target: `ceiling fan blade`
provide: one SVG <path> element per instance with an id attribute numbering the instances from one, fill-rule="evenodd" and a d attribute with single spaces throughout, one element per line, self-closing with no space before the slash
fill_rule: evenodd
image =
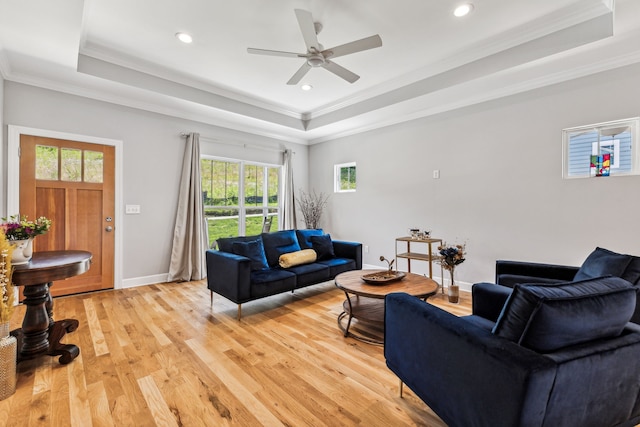
<path id="1" fill-rule="evenodd" d="M 350 83 L 354 83 L 356 81 L 360 78 L 358 75 L 335 63 L 327 60 L 323 66 L 324 68 L 347 81 Z"/>
<path id="2" fill-rule="evenodd" d="M 298 70 L 289 80 L 286 85 L 296 85 L 307 73 L 312 67 L 306 62 L 303 63 L 303 64 Z"/>
<path id="3" fill-rule="evenodd" d="M 247 48 L 247 52 L 253 54 L 257 54 L 273 56 L 288 57 L 298 58 L 307 56 L 307 54 L 302 54 L 290 52 L 271 50 L 252 48 Z"/>
<path id="4" fill-rule="evenodd" d="M 370 49 L 380 47 L 382 46 L 382 41 L 379 35 L 372 36 L 324 50 L 322 53 L 325 57 L 333 58 Z"/>
<path id="5" fill-rule="evenodd" d="M 295 13 L 308 51 L 315 49 L 316 51 L 320 51 L 319 43 L 318 41 L 314 23 L 313 18 L 311 13 L 307 11 L 299 9 L 294 9 Z"/>

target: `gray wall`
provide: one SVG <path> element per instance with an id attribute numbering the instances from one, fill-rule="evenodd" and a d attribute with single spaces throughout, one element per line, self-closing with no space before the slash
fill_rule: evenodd
<path id="1" fill-rule="evenodd" d="M 308 147 L 260 137 L 187 120 L 176 118 L 7 81 L 4 85 L 4 124 L 29 127 L 119 140 L 123 140 L 123 185 L 122 204 L 137 204 L 141 206 L 141 215 L 124 215 L 115 222 L 124 228 L 123 247 L 123 279 L 131 282 L 144 283 L 146 277 L 154 278 L 168 272 L 177 197 L 184 147 L 184 139 L 178 135 L 182 132 L 199 132 L 203 138 L 201 152 L 219 156 L 241 155 L 249 159 L 281 163 L 281 156 L 274 152 L 249 148 L 240 149 L 224 144 L 218 144 L 215 140 L 245 143 L 252 145 L 274 147 L 290 147 L 295 151 L 294 178 L 297 186 L 307 188 Z M 6 170 L 6 146 L 5 142 L 2 169 Z M 3 134 L 6 142 L 7 130 L 3 126 Z"/>
<path id="2" fill-rule="evenodd" d="M 640 228 L 636 222 L 640 208 L 640 176 L 563 180 L 561 129 L 568 127 L 640 116 L 640 64 L 436 116 L 311 146 L 309 187 L 318 191 L 333 192 L 333 164 L 357 161 L 357 189 L 356 193 L 332 194 L 328 214 L 323 223 L 326 229 L 369 245 L 369 253 L 364 254 L 364 263 L 379 265 L 378 256 L 394 257 L 394 237 L 406 235 L 409 227 L 429 228 L 434 235 L 451 243 L 467 242 L 468 260 L 457 269 L 456 278 L 467 284 L 479 281 L 493 281 L 495 259 L 511 259 L 579 265 L 597 245 L 617 251 L 640 255 Z M 426 264 L 414 262 L 415 270 L 426 272 Z M 440 169 L 441 179 L 431 178 L 434 169 Z"/>

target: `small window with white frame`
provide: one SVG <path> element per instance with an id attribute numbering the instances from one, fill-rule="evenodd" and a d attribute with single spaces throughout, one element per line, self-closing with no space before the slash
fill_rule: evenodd
<path id="1" fill-rule="evenodd" d="M 634 118 L 563 129 L 563 178 L 580 178 L 596 176 L 607 176 L 636 175 L 640 174 L 640 153 L 637 146 L 638 131 L 640 126 L 640 118 Z"/>
<path id="2" fill-rule="evenodd" d="M 356 162 L 351 162 L 349 163 L 338 164 L 334 166 L 334 192 L 356 192 Z"/>

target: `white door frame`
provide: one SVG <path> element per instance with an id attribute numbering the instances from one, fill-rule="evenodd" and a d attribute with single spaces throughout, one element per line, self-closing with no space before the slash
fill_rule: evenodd
<path id="1" fill-rule="evenodd" d="M 33 128 L 12 125 L 8 125 L 7 192 L 7 214 L 11 215 L 19 213 L 20 175 L 20 138 L 22 134 L 49 138 L 60 139 L 105 145 L 115 147 L 115 213 L 118 221 L 115 228 L 114 255 L 114 289 L 122 289 L 122 245 L 124 212 L 121 200 L 122 191 L 123 141 L 112 139 Z"/>

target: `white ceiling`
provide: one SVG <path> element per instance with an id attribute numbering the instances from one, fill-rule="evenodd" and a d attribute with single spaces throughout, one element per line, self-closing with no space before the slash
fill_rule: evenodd
<path id="1" fill-rule="evenodd" d="M 312 143 L 408 120 L 640 61 L 640 0 L 616 0 L 609 0 L 475 0 L 472 14 L 456 19 L 451 12 L 460 1 L 438 0 L 293 0 L 268 1 L 260 0 L 60 0 L 0 0 L 0 71 L 5 79 L 62 91 L 300 143 Z M 323 69 L 313 68 L 296 87 L 285 83 L 302 64 L 302 59 L 247 54 L 247 47 L 297 52 L 306 51 L 294 12 L 296 8 L 310 11 L 324 27 L 317 38 L 327 48 L 379 33 L 384 46 L 338 58 L 334 61 L 362 77 L 352 85 Z M 179 30 L 192 34 L 195 42 L 187 46 L 173 37 Z M 308 92 L 300 90 L 301 83 L 310 83 L 314 89 Z"/>

